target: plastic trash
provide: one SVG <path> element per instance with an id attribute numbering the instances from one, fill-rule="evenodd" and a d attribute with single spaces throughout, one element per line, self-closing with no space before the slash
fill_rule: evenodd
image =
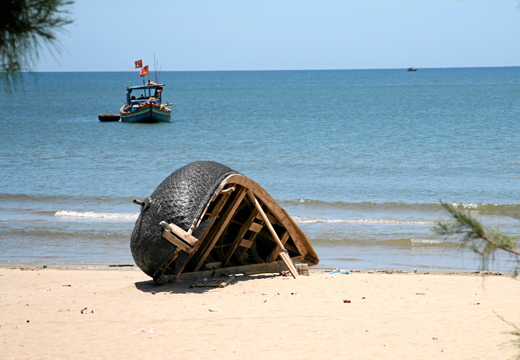
<path id="1" fill-rule="evenodd" d="M 332 271 L 331 270 L 330 274 L 335 274 L 339 273 L 344 274 L 349 274 L 349 271 L 348 270 L 340 269 L 342 270 L 338 269 L 336 269 Z"/>

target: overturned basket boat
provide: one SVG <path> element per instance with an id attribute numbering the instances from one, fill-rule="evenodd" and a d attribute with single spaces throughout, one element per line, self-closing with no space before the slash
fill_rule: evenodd
<path id="1" fill-rule="evenodd" d="M 208 161 L 202 161 L 189 164 L 175 171 L 162 182 L 148 199 L 135 202 L 141 205 L 141 211 L 134 228 L 131 239 L 131 250 L 136 264 L 158 284 L 177 278 L 182 272 L 184 276 L 203 277 L 236 274 L 276 273 L 288 269 L 296 277 L 295 262 L 305 263 L 311 266 L 318 264 L 318 257 L 307 238 L 290 217 L 267 192 L 254 181 L 222 164 Z"/>

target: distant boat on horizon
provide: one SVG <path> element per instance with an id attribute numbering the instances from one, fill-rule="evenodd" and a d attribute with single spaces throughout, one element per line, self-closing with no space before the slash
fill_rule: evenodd
<path id="1" fill-rule="evenodd" d="M 412 66 L 408 68 L 407 71 L 416 71 L 417 69 Z"/>

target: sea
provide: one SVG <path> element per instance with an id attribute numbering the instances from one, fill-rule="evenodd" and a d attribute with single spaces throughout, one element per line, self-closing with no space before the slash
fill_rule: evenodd
<path id="1" fill-rule="evenodd" d="M 2 88 L 3 104 L 0 121 L 0 264 L 48 266 L 134 265 L 129 240 L 140 208 L 132 200 L 146 198 L 172 171 L 197 160 L 219 161 L 257 182 L 289 213 L 311 242 L 321 261 L 317 268 L 357 270 L 480 271 L 482 263 L 470 248 L 461 247 L 461 237 L 443 238 L 431 230 L 440 221 L 452 221 L 440 201 L 462 208 L 486 225 L 512 236 L 519 236 L 520 198 L 520 67 L 495 68 L 465 68 L 368 70 L 150 72 L 150 80 L 164 84 L 163 100 L 172 102 L 172 123 L 140 124 L 98 121 L 98 114 L 117 114 L 125 100 L 126 86 L 143 84 L 138 70 L 125 72 L 88 72 L 24 73 L 11 93 Z M 516 260 L 500 251 L 490 265 L 492 271 L 509 272 Z"/>

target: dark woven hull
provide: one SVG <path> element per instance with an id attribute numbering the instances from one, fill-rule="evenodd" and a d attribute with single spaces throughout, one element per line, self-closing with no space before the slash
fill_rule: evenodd
<path id="1" fill-rule="evenodd" d="M 189 164 L 175 171 L 160 184 L 150 197 L 141 203 L 141 212 L 136 222 L 131 239 L 131 251 L 137 265 L 157 282 L 164 282 L 163 278 L 169 276 L 177 277 L 181 272 L 196 273 L 211 270 L 233 269 L 232 272 L 241 272 L 254 271 L 262 272 L 275 261 L 280 250 L 258 216 L 251 201 L 247 196 L 250 191 L 254 192 L 269 214 L 274 226 L 294 259 L 314 266 L 319 261 L 310 244 L 301 231 L 285 212 L 258 184 L 226 166 L 215 162 L 203 161 Z M 164 237 L 165 225 L 161 226 L 161 222 L 174 225 L 181 232 L 180 237 L 193 239 L 190 245 L 174 237 Z"/>

